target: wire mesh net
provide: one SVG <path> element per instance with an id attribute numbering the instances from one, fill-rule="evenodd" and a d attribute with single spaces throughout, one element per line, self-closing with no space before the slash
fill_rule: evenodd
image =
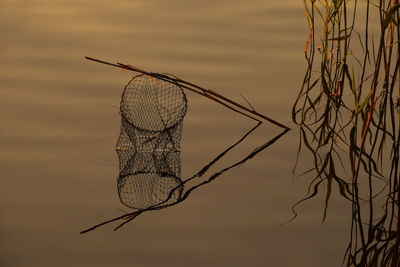
<path id="1" fill-rule="evenodd" d="M 157 210 L 183 202 L 193 191 L 212 182 L 224 173 L 243 164 L 274 143 L 289 131 L 288 127 L 255 111 L 253 107 L 248 108 L 217 93 L 173 76 L 144 71 L 133 66 L 120 63 L 116 64 L 93 58 L 85 57 L 89 60 L 143 74 L 132 77 L 124 89 L 120 103 L 121 126 L 120 135 L 116 144 L 116 149 L 119 159 L 118 191 L 121 202 L 125 205 L 136 210 L 100 223 L 80 232 L 86 233 L 106 224 L 120 220 L 125 220 L 114 229 L 115 231 L 145 212 L 152 210 Z M 187 110 L 187 100 L 183 89 L 199 94 L 257 122 L 257 124 L 231 145 L 214 158 L 194 175 L 182 181 L 181 176 L 180 147 L 183 119 Z M 230 151 L 241 143 L 266 120 L 285 130 L 255 149 L 241 159 L 200 180 L 214 164 L 223 158 Z M 195 179 L 200 179 L 193 186 L 187 183 Z M 185 189 L 183 184 L 187 184 Z"/>
<path id="2" fill-rule="evenodd" d="M 183 189 L 183 184 L 181 178 L 180 145 L 183 121 L 187 108 L 187 99 L 180 85 L 145 75 L 139 75 L 132 78 L 126 86 L 122 95 L 120 107 L 121 121 L 120 135 L 116 145 L 116 149 L 119 159 L 118 191 L 121 202 L 130 208 L 143 209 L 150 207 L 160 207 L 172 204 L 180 199 Z"/>

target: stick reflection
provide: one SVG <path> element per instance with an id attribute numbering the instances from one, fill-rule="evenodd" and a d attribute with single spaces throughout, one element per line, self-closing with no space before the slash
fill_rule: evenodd
<path id="1" fill-rule="evenodd" d="M 145 212 L 163 209 L 180 203 L 187 199 L 191 193 L 197 189 L 210 183 L 228 171 L 245 163 L 250 160 L 280 139 L 283 136 L 290 130 L 286 129 L 266 142 L 257 147 L 251 152 L 238 161 L 209 175 L 204 179 L 199 179 L 205 176 L 209 169 L 220 160 L 227 155 L 229 151 L 236 147 L 241 143 L 263 123 L 258 123 L 235 142 L 207 164 L 194 175 L 182 182 L 184 183 L 176 187 L 171 190 L 168 196 L 165 200 L 146 208 L 137 210 L 108 220 L 82 231 L 81 234 L 89 232 L 101 226 L 116 221 L 125 220 L 117 226 L 114 230 L 115 231 Z M 201 180 L 197 184 L 192 186 L 184 191 L 179 199 L 177 199 L 171 203 L 171 199 L 175 194 L 176 190 L 180 190 L 184 184 L 197 179 Z"/>

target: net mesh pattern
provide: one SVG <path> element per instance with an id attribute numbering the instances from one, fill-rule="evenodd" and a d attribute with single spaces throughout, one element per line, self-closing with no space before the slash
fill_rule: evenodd
<path id="1" fill-rule="evenodd" d="M 118 189 L 119 197 L 122 203 L 130 208 L 143 209 L 154 206 L 163 206 L 171 204 L 180 199 L 183 189 L 183 184 L 181 179 L 180 144 L 183 120 L 187 109 L 187 100 L 182 88 L 175 84 L 145 75 L 141 75 L 133 77 L 125 88 L 121 98 L 120 110 L 121 116 L 121 130 L 116 146 L 120 167 L 119 166 Z M 170 197 L 171 190 L 176 188 L 173 192 Z"/>

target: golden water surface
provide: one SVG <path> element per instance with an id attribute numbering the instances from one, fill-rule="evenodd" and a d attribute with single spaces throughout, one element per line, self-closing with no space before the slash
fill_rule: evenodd
<path id="1" fill-rule="evenodd" d="M 291 218 L 291 205 L 304 195 L 307 185 L 300 180 L 292 184 L 292 174 L 297 148 L 298 132 L 294 129 L 269 148 L 242 166 L 226 173 L 214 182 L 196 191 L 180 205 L 141 216 L 115 233 L 111 224 L 84 235 L 78 233 L 88 227 L 129 210 L 119 202 L 116 186 L 118 162 L 114 147 L 119 131 L 118 107 L 122 89 L 133 73 L 84 60 L 84 56 L 131 64 L 149 71 L 171 73 L 184 79 L 216 91 L 245 105 L 242 95 L 260 112 L 292 127 L 291 106 L 297 94 L 306 66 L 304 59 L 304 44 L 309 34 L 301 0 L 246 1 L 120 0 L 116 1 L 64 0 L 0 0 L 0 172 L 0 266 L 339 266 L 344 252 L 348 233 L 350 211 L 341 200 L 332 200 L 326 224 L 321 225 L 323 202 L 321 198 L 308 202 L 299 208 L 299 217 L 288 225 L 278 226 Z M 182 146 L 182 178 L 189 177 L 253 126 L 254 122 L 200 96 L 187 92 L 189 107 L 184 123 Z M 281 131 L 276 126 L 266 123 L 212 169 L 216 171 L 242 157 Z"/>

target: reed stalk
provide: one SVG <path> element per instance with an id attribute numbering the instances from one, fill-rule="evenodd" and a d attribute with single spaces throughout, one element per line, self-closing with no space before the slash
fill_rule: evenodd
<path id="1" fill-rule="evenodd" d="M 346 266 L 400 266 L 400 221 L 399 217 L 400 195 L 399 153 L 400 119 L 399 111 L 400 99 L 399 71 L 400 57 L 399 5 L 398 0 L 380 0 L 375 3 L 371 1 L 329 0 L 322 1 L 304 0 L 305 11 L 309 27 L 309 35 L 305 47 L 305 56 L 307 67 L 301 88 L 292 109 L 292 119 L 299 126 L 300 139 L 298 155 L 305 150 L 312 155 L 313 165 L 307 174 L 314 173 L 306 196 L 292 208 L 318 194 L 325 185 L 325 206 L 323 221 L 327 218 L 328 204 L 332 194 L 334 184 L 338 185 L 338 194 L 350 201 L 352 208 L 349 212 L 351 219 L 349 243 L 343 261 Z M 301 165 L 299 155 L 295 168 Z"/>

